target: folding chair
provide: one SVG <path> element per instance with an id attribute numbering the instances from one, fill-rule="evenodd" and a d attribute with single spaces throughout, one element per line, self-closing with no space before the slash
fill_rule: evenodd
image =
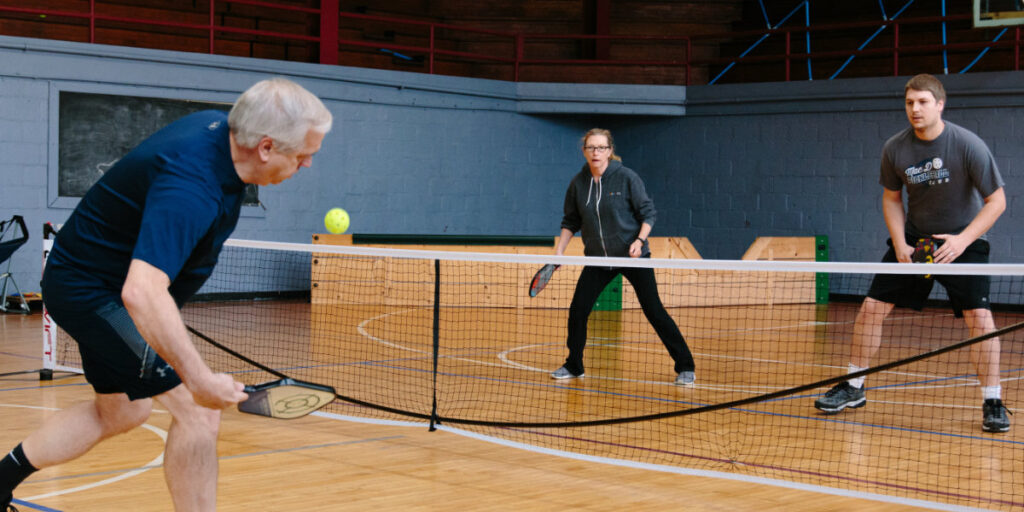
<path id="1" fill-rule="evenodd" d="M 0 275 L 0 311 L 8 313 L 12 308 L 7 296 L 8 282 L 12 285 L 20 302 L 20 313 L 30 314 L 31 310 L 20 289 L 17 285 L 11 273 L 11 258 L 14 252 L 28 241 L 29 235 L 23 217 L 15 214 L 10 220 L 0 222 L 0 265 L 6 260 L 8 262 L 6 271 Z M 5 241 L 4 237 L 11 237 Z"/>

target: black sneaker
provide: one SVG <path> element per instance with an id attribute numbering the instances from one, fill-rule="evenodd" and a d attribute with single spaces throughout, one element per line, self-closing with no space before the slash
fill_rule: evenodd
<path id="1" fill-rule="evenodd" d="M 852 386 L 846 380 L 835 386 L 830 390 L 821 398 L 815 401 L 814 407 L 822 411 L 826 414 L 835 414 L 846 408 L 858 408 L 866 405 L 866 398 L 863 389 Z"/>
<path id="2" fill-rule="evenodd" d="M 17 508 L 10 504 L 13 498 L 10 494 L 9 496 L 3 499 L 0 499 L 0 512 L 19 512 Z"/>
<path id="3" fill-rule="evenodd" d="M 1010 427 L 1010 421 L 1007 415 L 1009 411 L 1003 404 L 1001 399 L 985 399 L 983 406 L 983 422 L 982 427 L 985 432 L 1007 432 Z"/>

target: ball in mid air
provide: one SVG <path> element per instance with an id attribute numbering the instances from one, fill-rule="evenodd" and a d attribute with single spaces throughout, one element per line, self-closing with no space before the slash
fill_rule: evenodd
<path id="1" fill-rule="evenodd" d="M 338 208 L 332 208 L 327 213 L 324 219 L 324 223 L 327 230 L 333 234 L 339 234 L 344 232 L 348 229 L 350 220 L 348 214 L 344 209 Z"/>

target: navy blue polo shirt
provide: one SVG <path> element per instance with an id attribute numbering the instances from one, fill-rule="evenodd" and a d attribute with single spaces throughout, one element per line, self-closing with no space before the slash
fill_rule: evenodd
<path id="1" fill-rule="evenodd" d="M 142 260 L 162 270 L 171 280 L 169 291 L 180 306 L 197 291 L 211 274 L 222 246 L 237 224 L 245 187 L 232 164 L 227 112 L 211 110 L 194 113 L 176 121 L 154 134 L 122 158 L 91 187 L 59 232 L 44 274 L 46 301 L 76 308 L 93 308 L 112 301 L 120 303 L 120 294 L 132 259 Z"/>

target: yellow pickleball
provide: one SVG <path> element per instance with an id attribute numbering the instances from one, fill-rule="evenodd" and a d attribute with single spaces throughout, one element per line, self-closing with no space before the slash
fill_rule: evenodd
<path id="1" fill-rule="evenodd" d="M 329 210 L 324 219 L 324 223 L 327 231 L 333 234 L 339 234 L 344 232 L 348 229 L 350 221 L 349 215 L 344 209 L 335 207 Z"/>

